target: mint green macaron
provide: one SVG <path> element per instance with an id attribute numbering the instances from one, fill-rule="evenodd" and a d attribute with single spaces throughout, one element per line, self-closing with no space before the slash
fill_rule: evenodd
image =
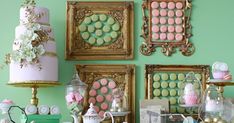
<path id="1" fill-rule="evenodd" d="M 98 22 L 95 23 L 95 27 L 99 29 L 102 27 L 102 23 L 98 21 Z"/>
<path id="2" fill-rule="evenodd" d="M 96 30 L 95 33 L 95 35 L 99 37 L 103 35 L 103 34 L 102 30 Z"/>
<path id="3" fill-rule="evenodd" d="M 96 39 L 94 37 L 90 37 L 88 41 L 89 43 L 93 45 L 94 44 L 96 43 Z"/>
<path id="4" fill-rule="evenodd" d="M 170 92 L 170 96 L 176 96 L 176 90 L 175 89 L 171 89 Z"/>
<path id="5" fill-rule="evenodd" d="M 169 92 L 167 91 L 169 90 L 163 89 L 161 93 L 163 94 L 161 95 L 165 97 L 168 96 Z"/>
<path id="6" fill-rule="evenodd" d="M 113 39 L 117 38 L 118 34 L 117 32 L 113 31 L 112 33 L 111 31 L 111 36 Z"/>
<path id="7" fill-rule="evenodd" d="M 89 25 L 88 27 L 88 31 L 91 33 L 92 33 L 96 30 L 95 29 L 93 25 Z"/>
<path id="8" fill-rule="evenodd" d="M 177 75 L 175 73 L 171 73 L 170 76 L 171 81 L 172 80 L 176 80 L 177 79 Z"/>
<path id="9" fill-rule="evenodd" d="M 158 74 L 154 74 L 153 79 L 155 81 L 159 81 L 160 79 L 160 75 Z"/>
<path id="10" fill-rule="evenodd" d="M 109 36 L 105 36 L 104 39 L 105 42 L 109 43 L 111 41 L 111 37 Z"/>
<path id="11" fill-rule="evenodd" d="M 90 17 L 86 17 L 84 20 L 85 25 L 86 24 L 90 24 L 91 22 L 91 18 Z"/>
<path id="12" fill-rule="evenodd" d="M 85 33 L 81 33 L 83 34 L 81 35 L 84 40 L 85 38 L 85 40 L 89 38 L 89 36 L 90 36 L 88 32 L 83 32 Z"/>
<path id="13" fill-rule="evenodd" d="M 115 23 L 115 21 L 111 16 L 110 18 L 108 18 L 107 22 L 110 26 L 111 25 Z"/>
<path id="14" fill-rule="evenodd" d="M 169 82 L 169 87 L 171 88 L 175 88 L 176 86 L 176 82 Z"/>
<path id="15" fill-rule="evenodd" d="M 80 25 L 79 28 L 80 32 L 82 32 L 86 31 L 87 28 L 86 25 Z"/>
<path id="16" fill-rule="evenodd" d="M 112 30 L 117 31 L 120 29 L 120 25 L 117 23 L 116 23 L 112 26 Z"/>
<path id="17" fill-rule="evenodd" d="M 98 17 L 99 19 L 98 15 L 94 14 L 91 16 L 92 21 L 94 22 L 98 21 Z"/>
<path id="18" fill-rule="evenodd" d="M 103 31 L 107 33 L 110 32 L 111 29 L 109 25 L 105 25 L 104 27 L 103 25 Z"/>
<path id="19" fill-rule="evenodd" d="M 169 77 L 167 73 L 163 73 L 161 76 L 161 79 L 164 80 L 168 80 Z"/>
<path id="20" fill-rule="evenodd" d="M 179 73 L 181 74 L 178 74 L 178 80 L 183 81 L 185 79 L 185 75 L 183 73 Z"/>
<path id="21" fill-rule="evenodd" d="M 160 88 L 160 82 L 153 82 L 153 87 L 157 89 L 158 88 Z"/>
<path id="22" fill-rule="evenodd" d="M 99 15 L 100 22 L 101 21 L 106 21 L 107 17 L 105 14 L 103 14 Z"/>
<path id="23" fill-rule="evenodd" d="M 161 94 L 159 89 L 154 89 L 153 94 L 153 95 L 157 97 L 161 95 L 159 94 Z"/>
<path id="24" fill-rule="evenodd" d="M 161 87 L 163 88 L 167 88 L 168 86 L 168 82 L 164 81 L 165 82 L 161 82 Z"/>
<path id="25" fill-rule="evenodd" d="M 102 45 L 104 42 L 102 38 L 98 38 L 97 40 L 97 44 L 100 45 Z"/>

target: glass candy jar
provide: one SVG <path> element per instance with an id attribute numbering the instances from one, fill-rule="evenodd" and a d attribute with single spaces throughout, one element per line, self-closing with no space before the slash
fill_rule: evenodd
<path id="1" fill-rule="evenodd" d="M 113 97 L 111 108 L 110 111 L 113 112 L 123 112 L 128 111 L 128 99 L 126 93 L 122 90 L 124 89 L 118 88 L 117 88 L 113 90 L 112 98 Z"/>

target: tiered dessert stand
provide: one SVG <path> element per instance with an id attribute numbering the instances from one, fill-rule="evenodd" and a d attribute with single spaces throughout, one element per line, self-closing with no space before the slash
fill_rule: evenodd
<path id="1" fill-rule="evenodd" d="M 61 84 L 58 82 L 41 81 L 31 81 L 33 82 L 29 82 L 13 83 L 8 83 L 8 85 L 11 85 L 17 87 L 24 87 L 31 88 L 32 90 L 32 97 L 30 102 L 32 103 L 30 104 L 37 106 L 39 101 L 39 99 L 37 97 L 37 89 L 43 87 L 51 87 L 56 86 Z"/>
<path id="2" fill-rule="evenodd" d="M 207 80 L 209 81 L 205 84 L 209 85 L 213 85 L 217 86 L 220 93 L 222 93 L 223 96 L 223 94 L 225 85 L 226 86 L 234 86 L 234 82 L 230 82 L 233 80 L 223 80 L 213 79 L 209 79 L 211 80 Z"/>

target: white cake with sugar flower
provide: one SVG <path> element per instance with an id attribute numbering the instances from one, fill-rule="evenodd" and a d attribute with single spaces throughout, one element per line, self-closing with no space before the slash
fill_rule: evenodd
<path id="1" fill-rule="evenodd" d="M 8 56 L 8 60 L 10 64 L 10 79 L 9 83 L 13 83 L 42 82 L 58 82 L 58 61 L 56 51 L 56 41 L 55 43 L 53 32 L 50 26 L 49 19 L 49 10 L 46 8 L 36 6 L 34 0 L 26 0 L 25 4 L 20 8 L 20 23 L 15 29 L 15 39 L 13 45 L 13 50 Z"/>

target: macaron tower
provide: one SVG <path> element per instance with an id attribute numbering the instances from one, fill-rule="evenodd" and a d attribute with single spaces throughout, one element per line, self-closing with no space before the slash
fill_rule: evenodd
<path id="1" fill-rule="evenodd" d="M 215 62 L 212 66 L 212 74 L 214 79 L 221 80 L 232 80 L 232 75 L 231 75 L 227 64 L 223 62 Z"/>

